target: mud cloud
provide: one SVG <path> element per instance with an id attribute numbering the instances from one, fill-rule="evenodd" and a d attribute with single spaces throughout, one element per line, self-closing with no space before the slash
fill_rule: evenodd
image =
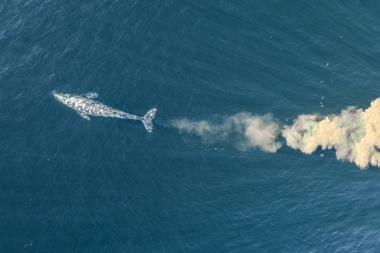
<path id="1" fill-rule="evenodd" d="M 280 127 L 276 120 L 269 114 L 262 116 L 254 116 L 248 113 L 239 113 L 224 120 L 223 124 L 214 124 L 208 121 L 203 120 L 201 121 L 191 121 L 187 119 L 176 120 L 172 122 L 172 126 L 178 129 L 182 132 L 185 131 L 200 136 L 205 143 L 213 143 L 225 140 L 232 142 L 237 149 L 244 151 L 257 147 L 265 151 L 274 153 L 282 146 L 276 139 L 280 133 Z"/>
<path id="2" fill-rule="evenodd" d="M 370 107 L 365 110 L 352 107 L 342 110 L 340 114 L 334 115 L 329 115 L 324 117 L 317 115 L 301 115 L 295 120 L 293 125 L 289 126 L 285 126 L 282 135 L 286 140 L 287 146 L 298 149 L 304 153 L 309 154 L 313 153 L 319 146 L 323 149 L 335 149 L 336 153 L 337 159 L 353 162 L 362 169 L 366 168 L 369 165 L 380 167 L 380 97 L 372 102 Z"/>
<path id="3" fill-rule="evenodd" d="M 198 121 L 191 121 L 187 119 L 183 119 L 172 121 L 171 126 L 180 130 L 180 132 L 187 132 L 200 136 L 205 143 L 214 143 L 220 141 L 227 141 L 231 143 L 238 149 L 244 151 L 254 148 L 259 148 L 267 152 L 275 153 L 281 146 L 279 139 L 280 135 L 285 139 L 287 146 L 297 149 L 306 154 L 310 154 L 319 148 L 324 149 L 335 149 L 337 160 L 348 161 L 354 163 L 362 169 L 366 169 L 369 165 L 380 167 L 380 98 L 371 102 L 370 107 L 365 110 L 351 106 L 344 109 L 338 114 L 333 114 L 325 116 L 318 114 L 307 114 L 299 115 L 294 121 L 292 125 L 282 125 L 271 115 L 257 116 L 247 113 L 241 113 L 228 117 L 220 124 L 215 124 L 206 120 Z"/>

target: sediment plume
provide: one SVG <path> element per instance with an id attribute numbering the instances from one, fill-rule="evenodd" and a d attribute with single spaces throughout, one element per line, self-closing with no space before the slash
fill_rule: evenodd
<path id="1" fill-rule="evenodd" d="M 225 140 L 232 142 L 237 149 L 244 151 L 257 147 L 265 151 L 274 153 L 282 146 L 276 139 L 280 132 L 280 127 L 276 120 L 269 114 L 262 116 L 254 116 L 248 113 L 239 113 L 227 118 L 223 123 L 218 125 L 204 120 L 200 121 L 191 121 L 187 119 L 176 120 L 172 122 L 172 126 L 182 131 L 186 131 L 190 133 L 193 133 L 201 137 L 204 142 L 209 143 Z"/>
<path id="2" fill-rule="evenodd" d="M 294 121 L 292 125 L 287 125 L 281 126 L 273 116 L 269 114 L 262 116 L 254 116 L 248 113 L 240 113 L 232 116 L 225 119 L 222 124 L 215 124 L 206 120 L 198 121 L 191 121 L 187 119 L 176 120 L 171 123 L 171 126 L 176 128 L 183 132 L 193 133 L 201 137 L 204 143 L 213 143 L 224 140 L 230 142 L 238 149 L 244 151 L 254 148 L 259 148 L 264 151 L 274 153 L 281 147 L 281 143 L 277 140 L 280 134 L 284 137 L 288 146 L 294 149 L 297 149 L 306 154 L 311 154 L 319 148 L 324 149 L 335 149 L 337 159 L 354 163 L 362 169 L 366 169 L 370 165 L 380 167 L 380 98 L 371 102 L 371 106 L 365 110 L 351 106 L 344 109 L 338 114 L 333 114 L 325 116 L 318 114 L 299 115 Z"/>
<path id="3" fill-rule="evenodd" d="M 313 153 L 319 146 L 323 149 L 330 149 L 335 148 L 337 159 L 353 162 L 362 169 L 364 169 L 371 165 L 380 167 L 380 97 L 372 102 L 370 107 L 366 110 L 358 109 L 354 107 L 349 107 L 337 115 L 329 115 L 325 117 L 318 115 L 301 115 L 295 120 L 293 125 L 283 127 L 282 135 L 286 140 L 287 145 L 295 149 L 298 149 L 304 153 L 309 154 Z"/>

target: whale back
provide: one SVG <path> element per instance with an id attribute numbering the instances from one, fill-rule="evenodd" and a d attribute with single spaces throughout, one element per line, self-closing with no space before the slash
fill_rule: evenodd
<path id="1" fill-rule="evenodd" d="M 113 108 L 105 105 L 100 102 L 96 101 L 84 96 L 59 93 L 52 92 L 57 100 L 71 108 L 75 110 L 80 114 L 105 117 L 126 118 L 136 119 L 140 119 L 140 117 L 135 116 Z"/>

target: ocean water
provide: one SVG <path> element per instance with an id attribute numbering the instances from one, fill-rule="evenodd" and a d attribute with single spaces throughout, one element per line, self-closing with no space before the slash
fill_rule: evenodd
<path id="1" fill-rule="evenodd" d="M 309 155 L 289 146 L 281 131 L 296 122 L 299 115 L 337 115 L 349 106 L 367 109 L 380 93 L 380 4 L 373 1 L 287 1 L 161 0 L 105 1 L 5 0 L 0 5 L 0 252 L 377 252 L 380 233 L 380 172 L 377 166 L 368 165 L 361 169 L 355 162 L 337 160 L 335 149 L 318 148 Z M 73 110 L 55 100 L 52 91 L 79 95 L 91 92 L 98 93 L 96 100 L 106 105 L 141 117 L 150 109 L 157 108 L 152 133 L 148 133 L 139 121 L 90 116 L 91 121 L 85 120 Z"/>

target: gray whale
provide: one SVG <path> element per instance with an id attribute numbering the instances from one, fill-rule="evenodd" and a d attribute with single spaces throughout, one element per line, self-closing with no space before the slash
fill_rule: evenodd
<path id="1" fill-rule="evenodd" d="M 125 119 L 141 120 L 145 127 L 148 132 L 152 132 L 153 126 L 152 121 L 156 113 L 156 108 L 149 110 L 146 115 L 142 117 L 134 115 L 118 110 L 112 108 L 92 99 L 97 97 L 97 93 L 88 93 L 84 95 L 77 95 L 58 93 L 54 91 L 52 93 L 56 99 L 64 104 L 69 107 L 75 110 L 79 115 L 88 120 L 90 120 L 89 115 L 93 116 L 110 117 Z"/>

